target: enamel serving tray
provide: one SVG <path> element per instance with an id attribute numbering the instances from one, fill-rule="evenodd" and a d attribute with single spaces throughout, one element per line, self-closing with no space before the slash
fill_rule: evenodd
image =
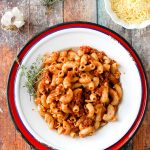
<path id="1" fill-rule="evenodd" d="M 23 87 L 25 79 L 21 74 L 21 70 L 15 60 L 11 69 L 8 81 L 7 94 L 7 99 L 10 112 L 13 121 L 17 129 L 28 143 L 37 149 L 45 150 L 47 149 L 70 150 L 101 150 L 105 149 L 114 150 L 118 149 L 128 142 L 134 135 L 139 127 L 142 121 L 145 111 L 147 103 L 147 82 L 143 66 L 139 58 L 134 50 L 128 42 L 119 35 L 113 31 L 105 27 L 96 24 L 85 22 L 71 22 L 57 25 L 49 28 L 36 36 L 29 41 L 22 49 L 18 55 L 19 62 L 24 65 L 29 66 L 34 62 L 38 56 L 43 54 L 48 51 L 55 51 L 67 48 L 76 47 L 87 45 L 97 49 L 103 51 L 111 58 L 115 60 L 120 64 L 121 80 L 123 91 L 123 98 L 118 110 L 118 121 L 109 123 L 97 131 L 91 136 L 84 138 L 77 138 L 73 139 L 68 136 L 58 135 L 56 131 L 50 130 L 45 122 L 42 118 L 37 111 L 37 108 L 32 98 L 31 100 L 26 88 Z"/>

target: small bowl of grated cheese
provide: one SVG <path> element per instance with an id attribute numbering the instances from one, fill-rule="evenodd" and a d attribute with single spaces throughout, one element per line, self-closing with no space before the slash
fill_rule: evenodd
<path id="1" fill-rule="evenodd" d="M 114 22 L 124 27 L 124 28 L 131 29 L 139 29 L 147 27 L 149 24 L 150 26 L 150 0 L 104 0 L 105 4 L 105 7 L 106 11 L 110 16 Z"/>

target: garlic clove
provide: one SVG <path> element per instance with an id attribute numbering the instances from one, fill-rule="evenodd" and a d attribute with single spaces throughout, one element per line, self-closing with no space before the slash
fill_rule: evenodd
<path id="1" fill-rule="evenodd" d="M 12 10 L 12 14 L 15 15 L 19 16 L 22 15 L 23 15 L 21 11 L 16 7 L 15 6 Z"/>
<path id="2" fill-rule="evenodd" d="M 14 17 L 12 13 L 10 12 L 12 11 L 10 11 L 6 12 L 2 17 L 1 20 L 1 24 L 4 26 L 8 26 L 12 25 L 12 18 Z"/>
<path id="3" fill-rule="evenodd" d="M 24 19 L 23 13 L 16 7 L 15 6 L 12 10 L 5 12 L 6 13 L 2 16 L 1 21 L 1 22 L 3 29 L 10 30 L 16 30 L 18 27 L 18 29 L 20 28 L 25 24 Z"/>
<path id="4" fill-rule="evenodd" d="M 14 25 L 18 28 L 22 27 L 25 23 L 25 22 L 21 20 L 22 21 L 17 21 L 15 20 L 13 24 Z"/>
<path id="5" fill-rule="evenodd" d="M 24 20 L 23 13 L 16 7 L 15 6 L 12 10 L 12 14 L 14 15 L 16 21 L 17 20 Z"/>

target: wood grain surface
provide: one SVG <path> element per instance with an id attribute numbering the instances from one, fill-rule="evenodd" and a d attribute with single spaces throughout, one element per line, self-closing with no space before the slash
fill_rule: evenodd
<path id="1" fill-rule="evenodd" d="M 12 32 L 8 31 L 0 30 L 0 81 L 0 108 L 2 108 L 2 113 L 0 110 L 0 150 L 29 150 L 33 149 L 21 136 L 15 128 L 10 117 L 7 105 L 6 94 L 7 80 L 12 63 L 20 49 L 25 45 L 28 40 L 36 34 L 48 27 L 55 24 L 70 21 L 78 21 L 76 20 L 94 22 L 105 26 L 115 31 L 124 37 L 134 48 L 139 55 L 142 61 L 146 71 L 149 82 L 150 80 L 150 27 L 140 30 L 128 30 L 112 22 L 110 18 L 106 13 L 104 8 L 104 4 L 103 0 L 66 0 L 58 2 L 51 6 L 47 7 L 43 6 L 39 0 L 0 0 L 0 18 L 4 11 L 10 8 L 17 6 L 22 10 L 25 15 L 26 23 L 24 27 L 18 32 Z M 146 114 L 143 122 L 140 128 L 135 136 L 131 142 L 122 149 L 129 150 L 150 150 L 150 104 L 148 103 Z"/>

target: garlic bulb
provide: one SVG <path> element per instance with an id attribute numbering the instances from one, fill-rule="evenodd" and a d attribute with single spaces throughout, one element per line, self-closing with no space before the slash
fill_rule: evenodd
<path id="1" fill-rule="evenodd" d="M 22 12 L 16 7 L 15 6 L 12 10 L 5 12 L 1 19 L 2 28 L 8 30 L 13 30 L 21 28 L 25 23 L 24 21 L 24 17 Z"/>

